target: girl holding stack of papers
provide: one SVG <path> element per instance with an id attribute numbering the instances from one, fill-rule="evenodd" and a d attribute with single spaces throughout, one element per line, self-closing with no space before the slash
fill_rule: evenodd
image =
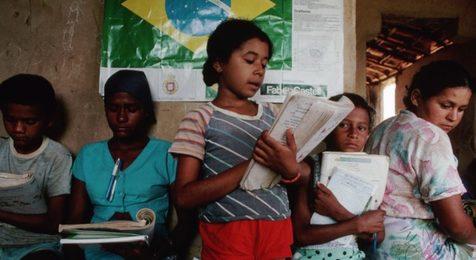
<path id="1" fill-rule="evenodd" d="M 380 210 L 373 210 L 365 212 L 360 215 L 355 215 L 347 210 L 336 198 L 330 189 L 318 182 L 320 175 L 320 158 L 317 158 L 315 166 L 314 175 L 303 175 L 302 185 L 291 193 L 292 218 L 296 245 L 299 246 L 292 258 L 297 259 L 363 259 L 366 255 L 358 248 L 355 237 L 348 235 L 361 234 L 371 234 L 383 231 L 383 222 L 384 212 Z M 333 131 L 326 140 L 327 150 L 343 152 L 361 152 L 369 135 L 373 119 L 374 111 L 363 98 L 355 94 L 345 93 L 344 95 L 354 103 L 355 108 Z M 315 224 L 313 213 L 314 211 L 330 219 L 330 222 L 316 222 L 325 224 Z M 341 95 L 330 98 L 335 101 L 340 99 Z M 368 204 L 369 199 L 363 204 Z"/>

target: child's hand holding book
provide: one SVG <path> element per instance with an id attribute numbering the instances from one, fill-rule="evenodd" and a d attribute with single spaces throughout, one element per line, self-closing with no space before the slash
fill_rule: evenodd
<path id="1" fill-rule="evenodd" d="M 341 222 L 352 218 L 354 215 L 350 212 L 343 206 L 339 202 L 332 192 L 326 186 L 321 183 L 317 183 L 314 198 L 314 208 L 316 212 L 322 215 L 327 216 L 333 219 L 338 222 Z"/>
<path id="2" fill-rule="evenodd" d="M 269 168 L 275 172 L 281 175 L 282 179 L 287 180 L 298 180 L 300 173 L 300 166 L 296 159 L 296 155 L 297 149 L 293 133 L 289 128 L 286 132 L 286 144 L 283 144 L 270 136 L 268 131 L 264 131 L 257 142 L 253 154 L 253 159 L 257 162 Z"/>
<path id="3" fill-rule="evenodd" d="M 357 220 L 358 233 L 361 233 L 372 234 L 380 232 L 384 230 L 384 221 L 385 211 L 381 210 L 371 210 L 366 212 L 365 212 L 358 216 L 356 216 Z"/>

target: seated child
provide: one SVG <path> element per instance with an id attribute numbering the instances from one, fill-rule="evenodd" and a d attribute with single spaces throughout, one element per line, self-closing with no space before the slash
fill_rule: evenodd
<path id="1" fill-rule="evenodd" d="M 355 234 L 375 233 L 383 230 L 384 211 L 378 210 L 366 212 L 359 216 L 354 216 L 339 203 L 330 190 L 323 185 L 317 183 L 320 171 L 320 163 L 318 158 L 316 165 L 315 176 L 303 175 L 304 180 L 298 188 L 291 192 L 292 215 L 293 225 L 296 245 L 301 246 L 294 255 L 294 259 L 362 259 L 366 256 L 357 246 L 355 239 L 351 244 L 344 247 L 337 247 L 326 244 L 321 246 L 316 251 L 315 247 L 311 249 L 304 247 L 310 245 L 323 244 L 344 236 Z M 352 152 L 361 152 L 366 142 L 370 132 L 374 111 L 363 98 L 355 94 L 345 93 L 344 95 L 352 101 L 355 107 L 351 112 L 332 132 L 326 140 L 327 150 L 331 151 Z M 314 210 L 321 214 L 332 218 L 338 223 L 329 225 L 318 225 L 310 224 L 310 220 Z M 342 95 L 329 98 L 336 102 Z M 314 188 L 317 184 L 317 192 Z"/>
<path id="2" fill-rule="evenodd" d="M 0 173 L 19 174 L 32 173 L 32 181 L 27 183 L 21 190 L 32 193 L 30 197 L 24 197 L 22 201 L 16 200 L 0 205 L 0 259 L 18 259 L 26 257 L 37 258 L 59 258 L 60 249 L 57 234 L 58 226 L 63 219 L 63 214 L 66 198 L 70 191 L 72 157 L 64 146 L 46 137 L 45 133 L 53 122 L 53 117 L 56 106 L 55 94 L 50 82 L 41 76 L 26 74 L 18 74 L 0 83 L 0 108 L 2 112 L 4 125 L 6 131 L 10 137 L 6 139 L 0 139 Z M 0 196 L 7 196 L 8 190 L 0 190 Z M 8 210 L 4 209 L 8 206 Z"/>
<path id="3" fill-rule="evenodd" d="M 104 99 L 105 115 L 112 133 L 112 138 L 85 145 L 78 154 L 73 167 L 72 204 L 76 206 L 70 211 L 70 223 L 81 223 L 90 222 L 94 223 L 117 219 L 135 219 L 137 212 L 142 208 L 150 208 L 156 213 L 156 219 L 154 240 L 151 247 L 144 247 L 135 243 L 123 244 L 112 244 L 105 246 L 93 246 L 85 248 L 85 255 L 87 259 L 120 259 L 130 257 L 158 257 L 165 253 L 162 247 L 165 241 L 158 241 L 170 236 L 176 246 L 183 247 L 185 232 L 193 235 L 192 229 L 193 221 L 183 221 L 183 214 L 178 210 L 178 223 L 171 235 L 167 234 L 166 220 L 169 208 L 169 192 L 175 180 L 176 162 L 171 155 L 167 152 L 170 146 L 169 142 L 148 136 L 148 130 L 156 121 L 153 103 L 146 75 L 142 71 L 122 70 L 112 75 L 106 82 Z M 107 198 L 108 186 L 115 163 L 119 158 L 121 162 L 118 170 L 116 190 Z M 94 210 L 92 217 L 87 214 L 90 210 Z"/>

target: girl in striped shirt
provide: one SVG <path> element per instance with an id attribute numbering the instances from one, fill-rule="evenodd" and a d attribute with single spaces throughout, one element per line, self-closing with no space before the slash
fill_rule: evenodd
<path id="1" fill-rule="evenodd" d="M 272 44 L 268 36 L 250 21 L 233 19 L 221 23 L 209 38 L 207 48 L 208 57 L 203 69 L 204 80 L 207 86 L 218 84 L 218 95 L 213 101 L 196 110 L 189 112 L 181 122 L 173 144 L 169 151 L 178 157 L 178 168 L 174 199 L 177 208 L 200 208 L 199 215 L 200 223 L 199 228 L 203 243 L 202 252 L 202 259 L 283 259 L 291 256 L 292 230 L 286 187 L 282 184 L 297 183 L 303 171 L 310 172 L 309 165 L 297 163 L 294 138 L 291 132 L 287 132 L 287 145 L 283 145 L 269 136 L 265 130 L 269 129 L 276 117 L 272 107 L 249 100 L 260 89 L 265 73 L 265 68 L 272 55 Z M 239 188 L 239 184 L 252 157 L 258 162 L 270 168 L 281 175 L 284 181 L 271 188 L 252 191 L 246 191 Z"/>

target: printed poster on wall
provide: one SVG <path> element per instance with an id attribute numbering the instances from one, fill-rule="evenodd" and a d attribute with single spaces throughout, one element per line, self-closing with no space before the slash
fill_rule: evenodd
<path id="1" fill-rule="evenodd" d="M 271 102 L 282 102 L 288 92 L 327 97 L 343 92 L 343 0 L 221 0 L 106 0 L 105 4 L 102 42 L 99 92 L 103 94 L 104 84 L 108 77 L 118 70 L 127 68 L 145 71 L 149 81 L 154 101 L 204 101 L 213 99 L 217 91 L 217 86 L 206 87 L 202 79 L 202 66 L 206 59 L 206 45 L 208 37 L 220 22 L 230 18 L 242 18 L 252 20 L 269 35 L 274 45 L 274 54 L 267 67 L 266 75 L 262 87 L 255 96 L 255 100 Z"/>

